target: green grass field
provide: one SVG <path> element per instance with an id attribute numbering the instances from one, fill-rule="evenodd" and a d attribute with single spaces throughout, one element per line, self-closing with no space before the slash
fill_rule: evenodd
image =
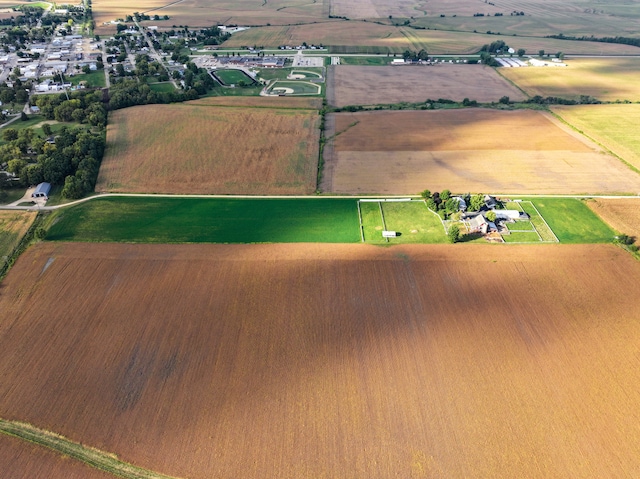
<path id="1" fill-rule="evenodd" d="M 533 198 L 532 202 L 549 225 L 561 243 L 605 243 L 614 241 L 615 232 L 595 215 L 582 200 L 570 198 Z M 528 212 L 525 203 L 525 211 Z"/>
<path id="2" fill-rule="evenodd" d="M 318 95 L 322 93 L 322 89 L 321 85 L 308 82 L 304 81 L 284 81 L 278 80 L 271 85 L 270 92 L 277 92 L 277 89 L 283 89 L 292 90 L 286 94 L 293 95 Z"/>
<path id="3" fill-rule="evenodd" d="M 171 82 L 162 82 L 160 83 L 150 83 L 149 86 L 152 91 L 161 92 L 171 92 L 175 91 L 175 88 Z"/>
<path id="4" fill-rule="evenodd" d="M 122 242 L 147 243 L 272 243 L 302 242 L 351 243 L 360 241 L 356 199 L 223 199 L 114 197 L 94 200 L 56 212 L 46 239 L 57 241 Z"/>
<path id="5" fill-rule="evenodd" d="M 87 86 L 91 88 L 102 88 L 106 86 L 105 74 L 103 70 L 98 70 L 87 74 L 83 74 L 75 75 L 68 78 L 73 85 L 77 85 L 81 82 L 86 82 Z"/>
<path id="6" fill-rule="evenodd" d="M 261 86 L 242 87 L 228 88 L 220 86 L 216 86 L 204 95 L 202 97 L 229 96 L 258 96 L 262 90 Z"/>
<path id="7" fill-rule="evenodd" d="M 539 243 L 540 241 L 538 234 L 535 232 L 513 232 L 508 235 L 502 235 L 503 240 L 507 243 Z"/>
<path id="8" fill-rule="evenodd" d="M 381 66 L 388 65 L 392 61 L 393 57 L 389 57 L 385 55 L 373 57 L 341 57 L 339 62 L 343 65 L 349 65 L 372 66 Z"/>
<path id="9" fill-rule="evenodd" d="M 248 85 L 254 82 L 250 77 L 240 70 L 234 69 L 220 69 L 215 71 L 215 75 L 219 77 L 226 85 L 238 85 L 241 81 Z"/>
<path id="10" fill-rule="evenodd" d="M 410 202 L 361 202 L 360 205 L 366 243 L 382 244 L 425 243 L 431 244 L 446 243 L 447 239 L 440 219 L 427 208 L 423 201 L 414 201 Z M 397 232 L 401 235 L 387 241 L 382 237 L 382 217 L 380 211 L 381 204 L 384 217 L 384 222 L 387 230 Z"/>

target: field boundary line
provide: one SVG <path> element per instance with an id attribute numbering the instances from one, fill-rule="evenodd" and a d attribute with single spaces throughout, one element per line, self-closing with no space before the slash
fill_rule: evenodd
<path id="1" fill-rule="evenodd" d="M 358 201 L 357 204 L 358 213 L 360 226 L 360 230 L 361 242 L 365 243 L 364 232 L 364 228 L 362 218 L 360 205 L 360 201 Z"/>
<path id="2" fill-rule="evenodd" d="M 62 455 L 70 457 L 92 467 L 126 479 L 179 479 L 174 476 L 165 475 L 130 464 L 121 460 L 114 454 L 80 444 L 53 432 L 38 428 L 30 424 L 17 421 L 11 421 L 0 418 L 0 433 L 5 434 L 35 444 L 48 448 Z"/>
<path id="3" fill-rule="evenodd" d="M 618 159 L 620 161 L 633 171 L 640 174 L 640 169 L 626 161 L 626 160 L 595 139 L 588 135 L 577 127 L 552 110 L 548 109 L 549 113 L 555 118 L 566 125 L 573 130 L 583 136 L 603 149 L 604 151 Z"/>
<path id="4" fill-rule="evenodd" d="M 429 212 L 430 212 L 437 216 L 441 223 L 443 227 L 445 234 L 448 234 L 448 230 L 444 221 L 440 216 L 439 214 L 429 208 L 424 201 L 420 200 L 415 200 L 418 201 L 422 201 Z"/>
<path id="5" fill-rule="evenodd" d="M 382 202 L 380 201 L 378 201 L 379 210 L 381 215 L 382 221 L 383 231 L 387 231 L 384 215 L 382 207 Z M 385 240 L 388 244 L 389 240 L 387 237 L 386 238 L 385 236 Z"/>
<path id="6" fill-rule="evenodd" d="M 557 243 L 561 243 L 560 242 L 557 236 L 553 231 L 537 208 L 533 203 L 533 202 L 526 200 L 529 204 L 530 203 L 536 212 L 540 217 L 556 240 Z"/>

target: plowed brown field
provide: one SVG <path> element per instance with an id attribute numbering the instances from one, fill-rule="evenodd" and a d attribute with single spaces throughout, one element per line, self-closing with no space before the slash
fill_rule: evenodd
<path id="1" fill-rule="evenodd" d="M 61 456 L 51 450 L 28 443 L 19 439 L 0 434 L 0 466 L 2 477 L 13 479 L 32 479 L 36 478 L 59 479 L 113 479 L 113 475 L 92 468 L 70 458 Z"/>
<path id="2" fill-rule="evenodd" d="M 437 100 L 441 98 L 461 101 L 465 98 L 482 102 L 497 102 L 502 96 L 508 96 L 513 101 L 520 101 L 526 98 L 522 92 L 510 84 L 492 68 L 482 65 L 454 65 L 414 66 L 337 66 L 329 69 L 327 97 L 329 104 L 340 107 L 350 105 L 391 104 L 401 102 L 423 102 L 429 99 Z"/>
<path id="3" fill-rule="evenodd" d="M 429 111 L 392 111 L 328 114 L 327 133 L 329 148 L 325 149 L 325 169 L 322 185 L 324 191 L 351 194 L 375 193 L 384 194 L 414 194 L 427 188 L 433 191 L 446 188 L 460 192 L 470 191 L 521 194 L 615 193 L 640 191 L 640 176 L 611 155 L 606 154 L 596 145 L 547 114 L 529 110 L 504 111 L 481 109 L 461 109 Z"/>
<path id="4" fill-rule="evenodd" d="M 354 478 L 425 477 L 458 478 L 634 477 L 640 474 L 640 345 L 639 298 L 640 263 L 615 246 L 576 246 L 494 247 L 482 245 L 377 247 L 362 245 L 145 245 L 44 243 L 30 249 L 17 262 L 0 289 L 0 417 L 26 421 L 120 456 L 124 460 L 167 474 L 193 478 Z"/>
<path id="5" fill-rule="evenodd" d="M 301 110 L 258 108 L 218 108 L 194 104 L 150 105 L 118 110 L 112 114 L 107 132 L 107 148 L 96 186 L 96 191 L 148 193 L 203 194 L 307 194 L 315 191 L 316 183 L 319 134 L 319 116 L 316 110 Z"/>
<path id="6" fill-rule="evenodd" d="M 640 245 L 640 199 L 634 198 L 606 199 L 599 198 L 587 201 L 587 205 L 607 223 L 613 228 L 619 232 L 636 237 L 636 244 Z"/>

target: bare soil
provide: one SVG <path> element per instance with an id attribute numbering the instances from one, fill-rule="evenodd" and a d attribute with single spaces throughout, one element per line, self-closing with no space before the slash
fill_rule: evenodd
<path id="1" fill-rule="evenodd" d="M 19 439 L 0 434 L 0 465 L 3 477 L 15 479 L 22 478 L 38 478 L 45 477 L 49 479 L 114 479 L 112 475 L 90 467 L 72 459 L 65 457 L 45 448 L 37 446 Z"/>
<path id="2" fill-rule="evenodd" d="M 384 248 L 364 245 L 150 245 L 42 243 L 23 254 L 2 284 L 0 299 L 0 386 L 0 417 L 20 419 L 116 454 L 129 462 L 164 473 L 188 478 L 415 477 L 573 477 L 622 477 L 640 471 L 640 392 L 638 298 L 640 263 L 615 246 L 539 246 L 437 245 Z"/>
<path id="3" fill-rule="evenodd" d="M 387 194 L 414 194 L 427 188 L 433 191 L 445 188 L 461 192 L 488 192 L 517 194 L 538 193 L 619 193 L 640 191 L 640 176 L 614 157 L 605 153 L 595 144 L 547 114 L 529 110 L 504 111 L 480 109 L 459 109 L 431 111 L 386 111 L 335 114 L 334 130 L 326 133 L 334 147 L 324 157 L 326 176 L 322 184 L 323 191 L 350 194 L 376 193 Z"/>
<path id="4" fill-rule="evenodd" d="M 334 89 L 328 90 L 328 104 L 340 107 L 352 105 L 392 104 L 402 102 L 424 102 L 428 99 L 448 99 L 461 102 L 464 98 L 484 103 L 497 102 L 502 96 L 507 96 L 513 101 L 524 100 L 526 96 L 502 77 L 492 68 L 482 65 L 438 64 L 430 66 L 424 65 L 407 66 L 355 66 L 347 65 L 332 67 Z"/>

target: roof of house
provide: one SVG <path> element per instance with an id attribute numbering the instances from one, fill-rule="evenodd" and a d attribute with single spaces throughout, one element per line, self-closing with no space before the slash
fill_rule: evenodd
<path id="1" fill-rule="evenodd" d="M 487 222 L 483 215 L 479 214 L 478 214 L 470 220 L 469 221 L 470 226 L 473 228 L 480 228 L 488 223 Z"/>
<path id="2" fill-rule="evenodd" d="M 46 182 L 45 182 L 38 184 L 35 190 L 32 194 L 32 196 L 35 196 L 39 194 L 43 194 L 47 197 L 49 193 L 51 188 L 51 184 Z"/>

